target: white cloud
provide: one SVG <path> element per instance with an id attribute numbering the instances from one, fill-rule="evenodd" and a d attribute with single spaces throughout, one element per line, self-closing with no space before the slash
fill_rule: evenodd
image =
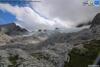
<path id="1" fill-rule="evenodd" d="M 66 21 L 70 21 L 72 22 L 68 22 L 74 25 L 77 25 L 78 23 L 87 22 L 90 20 L 92 20 L 95 15 L 99 12 L 100 12 L 100 7 L 90 6 L 85 5 L 87 6 L 83 6 L 83 2 L 85 1 L 89 1 L 87 0 L 41 0 L 41 3 L 34 3 L 36 4 L 32 3 L 31 2 L 32 7 L 45 16 L 46 16 L 52 19 L 58 17 L 60 21 L 61 20 L 62 20 L 67 24 L 69 23 Z"/>
<path id="2" fill-rule="evenodd" d="M 5 10 L 11 13 L 16 16 L 17 21 L 15 22 L 18 24 L 28 29 L 29 30 L 33 30 L 37 28 L 37 29 L 40 28 L 48 28 L 54 25 L 54 22 L 43 18 L 44 17 L 41 17 L 30 8 L 28 7 L 24 7 L 12 6 L 9 4 L 0 4 L 0 9 L 4 10 L 5 12 Z"/>
<path id="3" fill-rule="evenodd" d="M 42 29 L 53 29 L 57 26 L 58 27 L 64 27 L 62 26 L 66 27 L 68 26 L 65 26 L 65 24 L 59 22 L 63 22 L 58 19 L 57 18 L 55 22 L 55 18 L 54 20 L 44 19 L 46 18 L 42 17 L 34 11 L 29 7 L 24 7 L 12 6 L 9 4 L 0 4 L 0 9 L 4 10 L 2 11 L 7 11 L 11 13 L 16 16 L 17 21 L 15 22 L 16 24 L 21 26 L 24 27 L 30 31 L 41 28 Z"/>
<path id="4" fill-rule="evenodd" d="M 56 27 L 66 28 L 70 28 L 70 29 L 72 28 L 79 23 L 86 22 L 87 22 L 93 18 L 96 14 L 96 13 L 100 12 L 100 8 L 99 7 L 87 6 L 83 6 L 82 2 L 84 1 L 80 0 L 41 0 L 41 2 L 39 3 L 30 3 L 30 4 L 32 8 L 28 7 L 24 7 L 12 6 L 9 4 L 0 4 L 0 9 L 8 11 L 15 15 L 17 19 L 16 23 L 28 29 L 28 30 L 32 30 L 40 28 L 54 29 Z M 46 17 L 50 19 L 43 18 Z M 33 10 L 35 9 L 36 11 Z"/>

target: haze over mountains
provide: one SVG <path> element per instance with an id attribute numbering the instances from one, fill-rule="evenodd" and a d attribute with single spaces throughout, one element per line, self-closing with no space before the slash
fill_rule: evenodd
<path id="1" fill-rule="evenodd" d="M 33 67 L 70 67 L 76 64 L 79 63 L 84 67 L 88 67 L 84 65 L 90 64 L 94 64 L 90 62 L 94 62 L 96 57 L 98 56 L 98 54 L 100 51 L 99 46 L 100 48 L 100 14 L 97 14 L 94 18 L 90 25 L 90 28 L 87 28 L 77 32 L 64 33 L 60 32 L 59 31 L 58 29 L 54 31 L 48 33 L 52 33 L 49 35 L 46 33 L 42 33 L 42 30 L 37 31 L 37 35 L 35 35 L 33 34 L 29 36 L 24 36 L 20 35 L 23 34 L 28 31 L 27 30 L 20 27 L 13 23 L 12 24 L 2 25 L 0 27 L 1 31 L 0 32 L 0 63 L 3 63 L 4 65 L 4 67 L 23 67 L 24 64 L 27 67 L 31 67 L 33 64 Z M 82 62 L 80 63 L 81 62 L 79 60 L 75 61 L 75 59 L 71 59 L 76 56 L 80 57 L 82 56 L 84 59 L 84 57 L 89 59 L 89 61 L 87 62 L 83 62 L 85 61 L 87 61 L 87 59 L 86 59 Z M 93 50 L 92 48 L 95 47 L 97 48 Z M 88 58 L 90 57 L 92 57 L 92 59 L 90 59 Z M 46 32 L 48 30 L 43 30 L 44 31 Z M 15 37 L 11 35 L 16 35 Z M 77 67 L 81 67 L 79 66 L 77 65 Z M 71 51 L 75 50 L 74 51 L 74 52 Z M 90 45 L 91 47 L 88 46 Z M 95 55 L 93 54 L 96 53 Z M 72 64 L 71 66 L 69 65 Z M 92 53 L 91 51 L 92 49 Z M 77 54 L 77 56 L 75 55 Z M 80 59 L 79 57 L 78 59 Z M 77 63 L 75 63 L 76 61 Z"/>

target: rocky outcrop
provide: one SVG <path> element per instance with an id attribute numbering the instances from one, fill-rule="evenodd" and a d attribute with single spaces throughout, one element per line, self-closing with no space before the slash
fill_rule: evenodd
<path id="1" fill-rule="evenodd" d="M 100 13 L 98 13 L 94 18 L 91 24 L 91 27 L 89 28 L 92 28 L 98 25 L 100 25 Z"/>
<path id="2" fill-rule="evenodd" d="M 70 58 L 68 54 L 71 50 L 72 48 L 73 47 L 69 44 L 63 43 L 54 43 L 56 44 L 51 46 L 49 45 L 45 48 L 46 47 L 42 48 L 42 51 L 37 51 L 36 54 L 38 54 L 43 57 L 40 57 L 40 59 L 43 58 L 47 60 L 49 62 L 50 62 L 56 66 L 54 67 L 63 67 L 64 65 L 65 60 L 66 61 L 69 62 Z M 35 54 L 34 52 L 33 55 Z"/>
<path id="3" fill-rule="evenodd" d="M 0 46 L 2 46 L 8 43 L 9 42 L 11 42 L 9 41 L 13 38 L 9 36 L 4 33 L 0 32 Z"/>
<path id="4" fill-rule="evenodd" d="M 64 62 L 67 61 L 71 60 L 70 59 L 70 57 L 68 55 L 69 52 L 72 48 L 73 47 L 69 44 L 66 45 L 66 43 L 57 43 L 53 46 L 47 45 L 49 46 L 45 48 L 44 46 L 41 50 L 37 50 L 33 51 L 30 55 L 30 52 L 22 50 L 23 49 L 15 48 L 9 48 L 9 47 L 5 49 L 0 50 L 0 56 L 1 60 L 0 58 L 0 63 L 3 63 L 4 65 L 16 67 L 16 66 L 19 67 L 23 67 L 23 65 L 27 67 L 32 67 L 30 66 L 37 67 L 62 67 L 64 66 Z"/>
<path id="5" fill-rule="evenodd" d="M 3 67 L 54 67 L 56 66 L 52 65 L 53 64 L 46 61 L 41 59 L 42 60 L 37 59 L 37 58 L 32 56 L 20 49 L 7 49 L 5 50 L 0 50 L 0 63 L 3 63 L 1 64 L 5 66 Z"/>
<path id="6" fill-rule="evenodd" d="M 22 28 L 14 23 L 9 23 L 11 24 L 0 25 L 0 31 L 3 32 L 8 35 L 17 35 L 24 34 L 28 32 L 26 29 Z"/>

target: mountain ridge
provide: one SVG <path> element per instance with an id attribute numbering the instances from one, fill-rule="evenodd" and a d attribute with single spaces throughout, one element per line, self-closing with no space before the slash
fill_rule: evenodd
<path id="1" fill-rule="evenodd" d="M 8 24 L 0 25 L 0 31 L 3 32 L 8 35 L 18 35 L 23 34 L 28 32 L 26 29 L 22 28 L 14 23 L 10 23 Z"/>

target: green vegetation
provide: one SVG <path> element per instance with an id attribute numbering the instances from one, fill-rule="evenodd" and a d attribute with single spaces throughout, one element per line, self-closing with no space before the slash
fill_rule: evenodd
<path id="1" fill-rule="evenodd" d="M 85 48 L 84 50 L 83 49 L 81 50 L 81 49 L 77 49 L 75 48 L 70 52 L 70 54 L 69 54 L 71 58 L 69 63 L 65 62 L 65 66 L 64 67 L 88 67 L 88 65 L 90 65 L 93 64 L 95 59 L 96 59 L 96 57 L 97 57 L 100 51 L 100 40 L 92 40 L 92 41 L 90 41 L 89 43 L 86 44 L 84 44 L 84 48 Z M 85 49 L 87 49 L 85 50 Z"/>
<path id="2" fill-rule="evenodd" d="M 42 59 L 48 60 L 50 58 L 43 55 L 40 53 L 35 53 L 31 55 L 39 60 Z"/>
<path id="3" fill-rule="evenodd" d="M 48 61 L 54 64 L 55 66 L 56 64 L 57 63 L 53 60 L 51 60 L 49 55 L 48 54 L 44 55 L 41 53 L 34 53 L 31 55 L 39 60 L 43 59 L 44 60 Z"/>
<path id="4" fill-rule="evenodd" d="M 14 55 L 16 56 L 10 56 L 9 59 L 9 61 L 13 64 L 8 66 L 9 67 L 18 67 L 17 64 L 17 60 L 19 59 L 18 55 Z"/>

